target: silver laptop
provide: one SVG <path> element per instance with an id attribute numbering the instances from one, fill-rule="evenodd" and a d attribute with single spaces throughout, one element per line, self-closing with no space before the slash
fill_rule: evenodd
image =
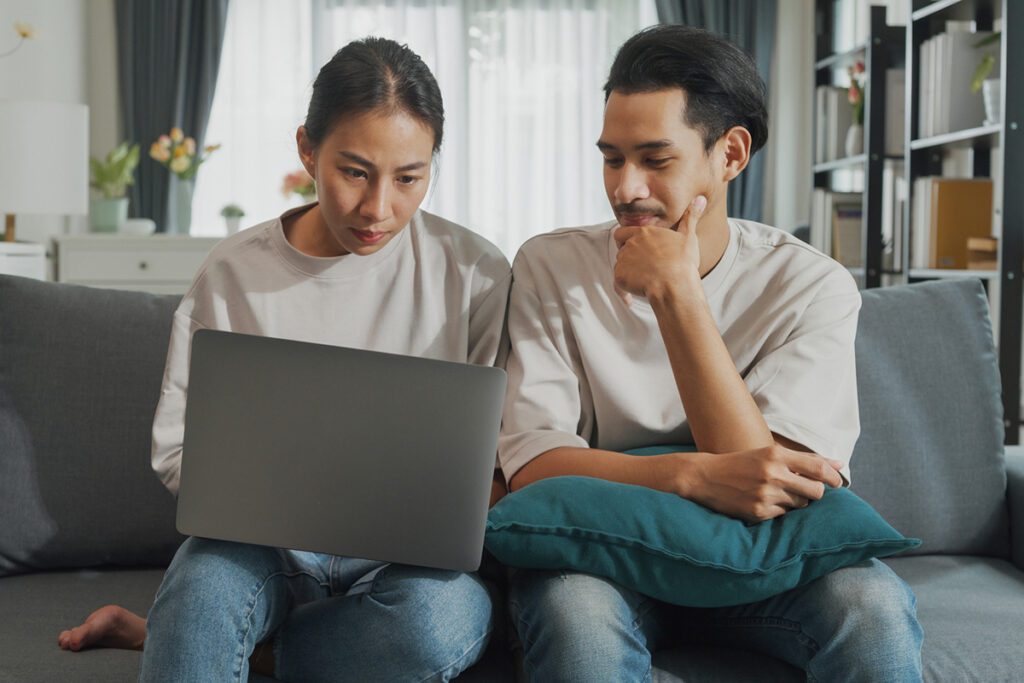
<path id="1" fill-rule="evenodd" d="M 506 379 L 501 369 L 219 331 L 199 330 L 193 335 L 177 515 L 177 530 L 189 535 L 462 571 L 476 570 L 480 562 Z"/>

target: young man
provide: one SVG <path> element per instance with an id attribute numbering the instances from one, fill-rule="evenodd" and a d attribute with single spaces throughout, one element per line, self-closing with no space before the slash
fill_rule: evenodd
<path id="1" fill-rule="evenodd" d="M 619 49 L 607 83 L 604 127 L 597 145 L 604 157 L 606 191 L 618 223 L 556 231 L 530 240 L 515 259 L 509 318 L 512 351 L 499 460 L 513 491 L 546 477 L 580 474 L 672 492 L 727 515 L 750 521 L 771 519 L 822 497 L 825 488 L 848 484 L 850 456 L 859 431 L 853 351 L 860 295 L 846 269 L 779 229 L 726 217 L 726 190 L 767 138 L 765 89 L 750 59 L 730 43 L 705 31 L 679 26 L 661 26 L 638 33 Z M 598 577 L 565 571 L 517 571 L 510 585 L 510 609 L 524 647 L 526 672 L 536 681 L 650 681 L 651 651 L 685 637 L 762 651 L 806 670 L 810 681 L 920 681 L 921 633 L 910 588 L 883 564 L 870 560 L 762 602 L 717 610 L 671 607 Z M 694 442 L 699 452 L 637 458 L 620 453 L 632 446 Z"/>

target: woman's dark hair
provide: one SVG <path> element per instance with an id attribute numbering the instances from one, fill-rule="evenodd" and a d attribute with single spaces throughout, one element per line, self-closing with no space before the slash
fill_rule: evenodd
<path id="1" fill-rule="evenodd" d="M 767 142 L 768 115 L 766 105 L 766 88 L 751 58 L 738 47 L 724 38 L 706 30 L 680 25 L 659 25 L 641 31 L 626 41 L 617 53 L 604 89 L 606 102 L 612 91 L 630 94 L 680 87 L 687 97 L 682 120 L 702 133 L 706 153 L 721 136 L 734 125 L 748 129 L 752 139 L 751 155 Z"/>
<path id="2" fill-rule="evenodd" d="M 438 152 L 442 142 L 444 115 L 441 93 L 434 77 L 420 57 L 407 46 L 386 38 L 370 37 L 349 43 L 338 51 L 321 69 L 313 85 L 313 90 L 305 123 L 307 137 L 316 148 L 325 139 L 332 127 L 340 118 L 382 109 L 390 113 L 402 111 L 419 120 L 431 128 L 434 134 L 433 152 Z"/>

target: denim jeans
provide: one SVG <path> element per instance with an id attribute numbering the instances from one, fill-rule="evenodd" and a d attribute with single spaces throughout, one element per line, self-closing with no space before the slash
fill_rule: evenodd
<path id="1" fill-rule="evenodd" d="M 276 677 L 284 681 L 448 681 L 476 662 L 484 651 L 493 626 L 492 601 L 487 589 L 476 575 L 192 537 L 183 543 L 168 569 L 149 614 L 140 681 L 232 681 L 247 683 L 250 657 L 256 645 L 273 634 Z"/>
<path id="2" fill-rule="evenodd" d="M 921 680 L 922 630 L 916 618 L 916 599 L 908 586 L 883 563 L 872 560 L 831 573 L 800 587 L 756 603 L 724 608 L 683 608 L 662 603 L 599 577 L 574 572 L 513 570 L 509 583 L 509 609 L 524 649 L 524 669 L 530 680 L 546 683 L 562 682 L 651 681 L 651 651 L 683 642 L 706 643 L 757 651 L 783 660 L 807 672 L 807 680 L 834 683 L 849 681 L 898 683 Z"/>

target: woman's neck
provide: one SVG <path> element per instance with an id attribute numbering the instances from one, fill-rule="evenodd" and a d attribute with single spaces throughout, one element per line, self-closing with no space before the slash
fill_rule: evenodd
<path id="1" fill-rule="evenodd" d="M 318 203 L 305 210 L 292 214 L 282 219 L 285 238 L 296 249 L 306 255 L 316 257 L 336 257 L 349 253 L 332 239 Z"/>

